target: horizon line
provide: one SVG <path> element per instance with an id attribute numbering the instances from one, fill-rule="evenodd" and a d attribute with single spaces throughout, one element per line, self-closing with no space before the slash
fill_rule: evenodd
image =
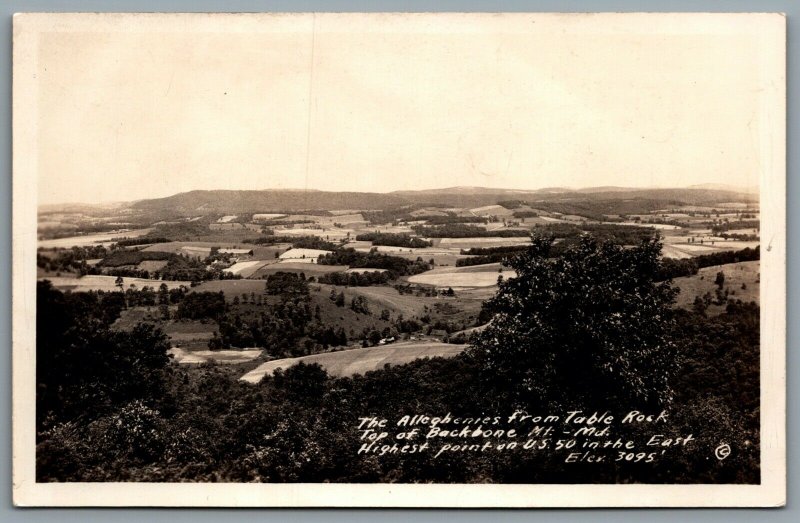
<path id="1" fill-rule="evenodd" d="M 711 182 L 681 186 L 629 186 L 603 185 L 579 187 L 567 186 L 548 186 L 532 189 L 477 186 L 451 186 L 423 189 L 398 189 L 383 191 L 336 190 L 304 188 L 294 187 L 249 189 L 243 188 L 193 189 L 181 191 L 164 196 L 126 200 L 110 200 L 94 202 L 78 201 L 67 201 L 47 203 L 37 203 L 37 207 L 74 205 L 79 206 L 96 206 L 130 204 L 144 201 L 170 198 L 178 195 L 196 192 L 256 192 L 281 191 L 340 193 L 373 194 L 419 193 L 442 191 L 457 189 L 465 189 L 506 192 L 534 193 L 551 190 L 555 192 L 569 192 L 590 191 L 594 189 L 613 189 L 637 191 L 678 189 L 687 190 L 715 190 L 735 192 L 743 194 L 760 194 L 760 187 L 756 185 L 750 187 Z M 603 192 L 614 192 L 611 190 Z"/>

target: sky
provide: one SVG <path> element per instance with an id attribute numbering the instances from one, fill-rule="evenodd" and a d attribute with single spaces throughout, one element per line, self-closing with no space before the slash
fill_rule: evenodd
<path id="1" fill-rule="evenodd" d="M 764 32 L 777 19 L 750 19 L 734 15 L 688 19 L 673 16 L 553 15 L 295 15 L 249 16 L 70 16 L 41 26 L 35 70 L 38 203 L 131 201 L 200 189 L 261 189 L 298 188 L 381 192 L 463 186 L 526 189 L 593 186 L 678 187 L 709 183 L 757 186 L 771 123 L 767 95 L 777 76 L 765 66 Z"/>

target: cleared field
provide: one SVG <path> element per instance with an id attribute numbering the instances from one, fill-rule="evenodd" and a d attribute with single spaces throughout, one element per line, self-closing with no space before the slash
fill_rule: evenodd
<path id="1" fill-rule="evenodd" d="M 347 270 L 348 266 L 338 265 L 322 265 L 315 263 L 305 263 L 294 260 L 290 261 L 270 264 L 265 265 L 254 272 L 249 278 L 254 279 L 263 278 L 270 274 L 278 272 L 286 272 L 303 273 L 308 277 L 335 272 L 342 272 Z"/>
<path id="2" fill-rule="evenodd" d="M 260 221 L 271 220 L 286 217 L 286 214 L 266 213 L 259 213 L 253 215 L 252 219 L 255 221 Z"/>
<path id="3" fill-rule="evenodd" d="M 160 270 L 166 266 L 168 262 L 165 260 L 145 260 L 138 264 L 137 268 L 141 270 L 146 270 L 151 272 Z"/>
<path id="4" fill-rule="evenodd" d="M 314 355 L 296 358 L 290 358 L 270 361 L 245 374 L 239 379 L 251 383 L 258 383 L 266 375 L 272 375 L 277 368 L 286 369 L 301 362 L 308 364 L 316 363 L 322 366 L 331 376 L 344 377 L 381 369 L 386 365 L 401 365 L 420 358 L 433 357 L 452 357 L 462 352 L 468 346 L 442 343 L 401 342 L 383 346 L 347 350 Z"/>
<path id="5" fill-rule="evenodd" d="M 435 298 L 421 297 L 410 295 L 402 295 L 393 288 L 386 286 L 352 287 L 346 288 L 327 285 L 321 285 L 321 294 L 326 297 L 331 288 L 344 292 L 346 297 L 346 301 L 351 300 L 354 295 L 361 296 L 367 299 L 371 309 L 377 311 L 384 308 L 390 309 L 397 314 L 402 314 L 407 318 L 423 315 L 425 305 L 430 305 L 436 300 Z"/>
<path id="6" fill-rule="evenodd" d="M 57 239 L 45 240 L 38 240 L 38 248 L 69 248 L 75 246 L 85 246 L 101 244 L 102 245 L 110 245 L 114 239 L 139 237 L 149 233 L 151 229 L 147 228 L 143 229 L 84 235 Z"/>
<path id="7" fill-rule="evenodd" d="M 516 277 L 515 271 L 505 268 L 500 272 L 501 265 L 497 263 L 464 267 L 452 267 L 438 268 L 407 278 L 410 283 L 430 285 L 442 288 L 452 287 L 454 289 L 464 288 L 491 287 L 497 284 L 498 276 L 502 275 L 504 279 Z"/>
<path id="8" fill-rule="evenodd" d="M 433 322 L 440 320 L 461 325 L 470 325 L 474 323 L 480 311 L 482 303 L 494 294 L 495 289 L 491 287 L 470 289 L 459 289 L 456 297 L 428 296 L 418 296 L 414 294 L 401 294 L 394 288 L 387 286 L 347 287 L 318 284 L 312 285 L 312 295 L 320 297 L 322 302 L 329 301 L 328 297 L 332 289 L 345 294 L 345 300 L 348 304 L 354 296 L 360 296 L 366 299 L 372 314 L 369 321 L 377 321 L 377 314 L 384 309 L 389 310 L 392 318 L 397 318 L 401 313 L 405 319 L 418 319 L 426 315 L 430 315 Z M 333 318 L 339 317 L 339 313 L 333 312 Z M 326 313 L 323 306 L 323 318 Z M 314 290 L 318 287 L 319 291 Z"/>
<path id="9" fill-rule="evenodd" d="M 217 223 L 228 223 L 234 220 L 239 216 L 236 215 L 226 215 L 217 220 Z"/>
<path id="10" fill-rule="evenodd" d="M 336 216 L 323 218 L 320 222 L 323 225 L 327 225 L 331 226 L 335 223 L 344 224 L 342 225 L 351 224 L 355 224 L 366 223 L 366 221 L 361 213 L 353 213 L 349 214 L 341 214 Z"/>
<path id="11" fill-rule="evenodd" d="M 667 237 L 662 250 L 662 255 L 669 258 L 684 259 L 700 255 L 718 252 L 733 251 L 740 250 L 746 248 L 755 248 L 759 245 L 759 241 L 725 241 L 724 239 L 715 237 L 703 237 L 703 243 L 699 243 L 701 237 L 695 237 L 698 241 L 691 243 L 686 243 L 686 237 Z"/>
<path id="12" fill-rule="evenodd" d="M 353 241 L 346 244 L 346 247 L 355 249 L 360 252 L 369 252 L 374 248 L 379 252 L 395 255 L 402 254 L 412 254 L 420 256 L 426 259 L 430 256 L 439 255 L 456 255 L 460 253 L 460 249 L 455 247 L 436 246 L 421 248 L 414 248 L 390 246 L 373 246 L 371 242 L 367 241 Z M 435 243 L 442 243 L 435 239 L 431 239 Z"/>
<path id="13" fill-rule="evenodd" d="M 270 262 L 263 260 L 250 261 L 238 262 L 223 271 L 240 275 L 245 278 L 253 274 L 257 270 Z"/>
<path id="14" fill-rule="evenodd" d="M 297 248 L 293 248 L 281 254 L 279 257 L 282 261 L 287 260 L 285 261 L 311 260 L 315 260 L 320 256 L 331 253 L 331 251 L 317 249 Z"/>
<path id="15" fill-rule="evenodd" d="M 442 238 L 438 246 L 458 249 L 467 249 L 473 247 L 489 247 L 508 246 L 527 245 L 531 243 L 530 237 L 524 237 L 480 237 L 458 238 Z"/>
<path id="16" fill-rule="evenodd" d="M 191 292 L 218 292 L 222 291 L 225 295 L 226 299 L 230 300 L 244 293 L 248 294 L 252 293 L 261 294 L 265 292 L 265 282 L 260 280 L 253 280 L 244 279 L 240 280 L 216 280 L 206 281 L 192 288 Z"/>
<path id="17" fill-rule="evenodd" d="M 47 230 L 60 229 L 64 230 L 71 229 L 76 229 L 79 227 L 75 224 L 56 221 L 44 221 L 40 220 L 37 224 L 37 230 Z"/>
<path id="18" fill-rule="evenodd" d="M 364 209 L 338 209 L 334 210 L 329 211 L 331 215 L 336 216 L 356 214 L 360 214 Z"/>
<path id="19" fill-rule="evenodd" d="M 758 234 L 759 232 L 758 228 L 749 228 L 745 229 L 736 229 L 728 230 L 727 233 L 730 234 Z"/>
<path id="20" fill-rule="evenodd" d="M 220 252 L 246 252 L 253 251 L 252 260 L 273 260 L 276 258 L 275 253 L 280 253 L 291 248 L 290 244 L 286 243 L 264 246 L 259 246 L 251 244 L 237 243 L 232 243 L 227 241 L 219 242 L 196 241 L 190 242 L 169 242 L 154 244 L 143 249 L 144 251 L 157 252 L 165 252 L 179 254 L 188 254 L 192 256 L 208 256 L 212 247 L 220 248 Z"/>
<path id="21" fill-rule="evenodd" d="M 617 223 L 609 222 L 610 224 L 630 226 L 634 226 L 652 228 L 660 230 L 680 230 L 681 227 L 673 225 L 653 223 L 631 222 L 625 222 Z"/>
<path id="22" fill-rule="evenodd" d="M 677 298 L 676 307 L 691 307 L 695 298 L 710 293 L 714 297 L 717 287 L 714 282 L 718 272 L 723 272 L 725 278 L 723 289 L 729 290 L 729 298 L 738 299 L 747 302 L 751 301 L 760 302 L 760 288 L 759 281 L 760 261 L 749 261 L 708 267 L 699 270 L 697 275 L 673 279 L 674 283 L 681 291 Z M 720 312 L 724 310 L 724 306 L 711 305 L 708 310 L 712 312 Z M 746 288 L 742 290 L 742 283 Z"/>
<path id="23" fill-rule="evenodd" d="M 174 357 L 174 361 L 180 364 L 196 364 L 205 363 L 211 361 L 221 364 L 237 364 L 249 362 L 259 357 L 262 352 L 261 349 L 228 350 L 212 351 L 208 350 L 188 351 L 177 347 L 173 347 L 167 352 Z"/>
<path id="24" fill-rule="evenodd" d="M 247 228 L 243 224 L 235 222 L 230 223 L 215 223 L 209 224 L 209 229 L 213 231 L 220 231 L 243 230 Z"/>
<path id="25" fill-rule="evenodd" d="M 211 249 L 210 247 L 192 246 L 185 246 L 181 248 L 181 253 L 189 254 L 189 255 L 206 257 L 210 255 Z"/>
<path id="26" fill-rule="evenodd" d="M 112 276 L 94 275 L 88 275 L 81 277 L 52 277 L 46 276 L 37 278 L 40 280 L 50 280 L 55 288 L 62 291 L 70 290 L 77 292 L 83 292 L 92 290 L 115 291 L 119 290 L 116 284 L 116 277 Z M 181 286 L 190 287 L 190 282 L 186 281 L 175 281 L 157 280 L 125 277 L 123 280 L 123 288 L 126 289 L 133 285 L 140 289 L 145 286 L 149 286 L 157 290 L 161 284 L 166 284 L 169 289 L 177 288 Z"/>
<path id="27" fill-rule="evenodd" d="M 420 209 L 410 212 L 409 214 L 414 217 L 427 216 L 447 216 L 447 213 L 440 209 L 434 208 L 424 208 Z"/>
<path id="28" fill-rule="evenodd" d="M 674 245 L 665 244 L 662 248 L 662 256 L 666 258 L 681 259 L 687 259 L 692 258 L 694 254 L 685 251 Z"/>
<path id="29" fill-rule="evenodd" d="M 174 321 L 163 321 L 159 323 L 164 332 L 170 338 L 172 345 L 181 347 L 184 350 L 207 350 L 209 341 L 218 328 L 216 322 L 210 321 L 172 320 Z"/>
<path id="30" fill-rule="evenodd" d="M 369 230 L 371 232 L 389 233 L 404 234 L 412 234 L 413 232 L 410 226 L 398 225 L 397 226 L 391 225 L 378 225 L 376 226 L 371 226 L 367 228 L 365 226 L 365 230 Z"/>
<path id="31" fill-rule="evenodd" d="M 475 215 L 482 216 L 509 216 L 513 215 L 514 209 L 508 209 L 500 205 L 489 205 L 487 206 L 479 207 L 470 209 L 470 212 Z"/>
<path id="32" fill-rule="evenodd" d="M 151 307 L 133 307 L 122 310 L 119 316 L 112 325 L 115 330 L 126 331 L 130 331 L 138 324 L 142 322 L 155 323 L 160 322 L 160 315 L 156 306 Z"/>

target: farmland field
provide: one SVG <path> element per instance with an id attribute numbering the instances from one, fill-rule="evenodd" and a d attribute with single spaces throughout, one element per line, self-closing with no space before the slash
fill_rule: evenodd
<path id="1" fill-rule="evenodd" d="M 144 247 L 143 251 L 160 252 L 164 252 L 194 256 L 208 256 L 212 247 L 220 248 L 221 252 L 228 250 L 239 250 L 247 252 L 253 251 L 252 260 L 274 260 L 277 252 L 279 254 L 291 248 L 291 245 L 287 243 L 281 243 L 264 246 L 234 242 L 189 241 L 158 243 Z"/>
<path id="2" fill-rule="evenodd" d="M 739 299 L 745 302 L 753 301 L 760 302 L 760 286 L 759 281 L 760 261 L 749 261 L 702 268 L 693 276 L 676 278 L 672 281 L 680 290 L 676 303 L 677 307 L 691 307 L 696 297 L 710 293 L 713 297 L 718 287 L 715 283 L 715 279 L 718 272 L 723 272 L 725 278 L 723 289 L 729 290 L 729 299 Z M 711 305 L 708 311 L 718 313 L 724 311 L 726 305 Z M 745 288 L 741 289 L 744 283 Z"/>
<path id="3" fill-rule="evenodd" d="M 64 291 L 68 290 L 76 292 L 82 291 L 82 292 L 94 290 L 113 291 L 120 290 L 116 284 L 116 277 L 112 276 L 96 275 L 87 275 L 82 277 L 39 277 L 40 280 L 46 279 L 51 281 L 53 285 L 56 289 Z M 190 282 L 186 281 L 175 281 L 157 280 L 125 277 L 123 280 L 123 286 L 126 290 L 132 284 L 140 289 L 145 286 L 149 286 L 156 289 L 162 284 L 166 284 L 169 289 L 177 288 L 181 286 L 190 287 Z"/>
<path id="4" fill-rule="evenodd" d="M 171 340 L 172 345 L 183 349 L 208 350 L 208 343 L 218 329 L 216 322 L 209 320 L 200 321 L 194 320 L 173 320 L 171 321 L 163 321 L 161 324 L 163 330 Z"/>
<path id="5" fill-rule="evenodd" d="M 38 240 L 38 248 L 46 249 L 55 248 L 69 248 L 75 246 L 106 245 L 110 245 L 114 239 L 139 237 L 150 233 L 150 228 L 143 229 L 94 234 L 90 234 L 57 239 L 43 240 Z"/>
<path id="6" fill-rule="evenodd" d="M 348 234 L 351 235 L 355 233 L 354 229 L 332 228 L 326 228 L 322 229 L 314 228 L 275 228 L 274 230 L 276 235 L 295 236 L 316 236 L 328 240 L 341 240 L 347 238 Z"/>
<path id="7" fill-rule="evenodd" d="M 244 279 L 238 280 L 212 280 L 203 282 L 192 289 L 192 292 L 218 292 L 222 291 L 225 295 L 226 299 L 230 300 L 244 293 L 248 294 L 253 293 L 260 294 L 265 291 L 265 284 L 264 280 Z"/>
<path id="8" fill-rule="evenodd" d="M 710 236 L 695 236 L 696 241 L 692 243 L 687 243 L 687 237 L 683 236 L 668 236 L 665 239 L 662 251 L 662 255 L 668 258 L 685 259 L 705 254 L 728 251 L 735 251 L 747 248 L 755 248 L 761 243 L 758 241 L 727 241 L 722 238 Z M 701 239 L 704 243 L 699 243 Z"/>
<path id="9" fill-rule="evenodd" d="M 332 253 L 330 251 L 326 250 L 302 248 L 293 248 L 279 255 L 280 261 L 303 262 L 310 263 L 323 255 Z"/>
<path id="10" fill-rule="evenodd" d="M 323 265 L 315 263 L 306 263 L 295 260 L 290 260 L 284 262 L 269 264 L 262 267 L 255 271 L 250 277 L 251 279 L 263 278 L 270 274 L 278 272 L 288 272 L 303 273 L 308 277 L 334 272 L 342 272 L 347 270 L 348 266 L 336 265 Z"/>
<path id="11" fill-rule="evenodd" d="M 442 238 L 439 247 L 445 247 L 462 249 L 466 249 L 474 247 L 492 247 L 507 246 L 526 245 L 532 243 L 529 237 L 470 237 L 466 238 Z"/>
<path id="12" fill-rule="evenodd" d="M 166 266 L 168 262 L 165 260 L 146 260 L 139 263 L 137 267 L 141 270 L 146 270 L 150 272 L 162 270 Z"/>
<path id="13" fill-rule="evenodd" d="M 257 213 L 252 216 L 253 221 L 263 221 L 276 219 L 286 217 L 286 214 L 268 213 Z"/>
<path id="14" fill-rule="evenodd" d="M 258 383 L 266 375 L 271 375 L 277 368 L 286 369 L 301 362 L 308 364 L 315 363 L 320 364 L 331 376 L 344 377 L 381 369 L 386 365 L 401 365 L 420 358 L 431 357 L 452 357 L 462 352 L 468 346 L 452 344 L 421 342 L 402 342 L 389 345 L 355 349 L 313 355 L 296 358 L 288 358 L 267 362 L 244 375 L 241 380 L 251 383 Z"/>
<path id="15" fill-rule="evenodd" d="M 514 210 L 506 208 L 500 205 L 491 205 L 475 208 L 470 209 L 470 211 L 473 215 L 480 216 L 512 216 L 514 211 Z"/>
<path id="16" fill-rule="evenodd" d="M 515 277 L 516 273 L 512 270 L 505 268 L 500 272 L 501 267 L 500 263 L 462 267 L 456 267 L 438 268 L 407 278 L 410 283 L 424 284 L 439 287 L 465 288 L 480 287 L 491 287 L 497 285 L 498 275 L 507 278 Z"/>
<path id="17" fill-rule="evenodd" d="M 175 362 L 182 364 L 196 364 L 205 363 L 211 361 L 221 364 L 238 364 L 252 361 L 260 356 L 263 350 L 259 349 L 229 350 L 220 350 L 216 351 L 206 350 L 199 350 L 193 351 L 187 350 L 177 347 L 172 347 L 168 353 L 173 356 Z"/>
<path id="18" fill-rule="evenodd" d="M 269 261 L 263 260 L 255 260 L 251 261 L 238 262 L 224 270 L 227 272 L 240 275 L 245 278 L 250 276 L 260 268 L 269 263 Z"/>

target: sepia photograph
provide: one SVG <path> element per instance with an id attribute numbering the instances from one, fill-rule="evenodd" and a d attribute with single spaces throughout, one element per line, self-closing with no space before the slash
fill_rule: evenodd
<path id="1" fill-rule="evenodd" d="M 14 16 L 13 332 L 14 494 L 17 505 L 534 507 L 539 506 L 778 506 L 785 503 L 785 18 L 778 14 L 390 14 L 48 14 L 27 13 Z"/>

